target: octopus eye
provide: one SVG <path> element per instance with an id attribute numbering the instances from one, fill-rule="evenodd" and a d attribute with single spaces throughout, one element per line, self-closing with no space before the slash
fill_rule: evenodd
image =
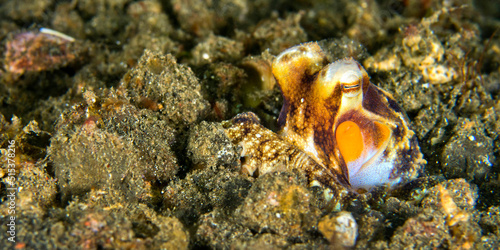
<path id="1" fill-rule="evenodd" d="M 362 76 L 361 72 L 352 70 L 350 70 L 344 73 L 343 73 L 339 81 L 342 87 L 342 91 L 346 97 L 353 97 L 357 96 L 362 92 L 361 89 Z"/>

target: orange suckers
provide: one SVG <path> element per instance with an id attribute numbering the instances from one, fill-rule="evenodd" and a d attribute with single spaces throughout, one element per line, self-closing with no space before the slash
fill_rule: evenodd
<path id="1" fill-rule="evenodd" d="M 359 126 L 355 123 L 351 121 L 345 121 L 338 126 L 335 134 L 338 147 L 346 163 L 352 162 L 357 160 L 361 155 L 364 149 L 364 144 L 361 132 Z"/>

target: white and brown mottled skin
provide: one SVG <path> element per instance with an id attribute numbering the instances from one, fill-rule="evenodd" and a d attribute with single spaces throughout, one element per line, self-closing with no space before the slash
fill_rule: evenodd
<path id="1" fill-rule="evenodd" d="M 342 181 L 338 179 L 338 175 L 330 171 L 319 164 L 306 153 L 294 145 L 285 140 L 272 131 L 262 126 L 257 116 L 251 112 L 236 115 L 227 125 L 225 131 L 228 136 L 234 144 L 240 145 L 242 148 L 241 156 L 245 158 L 242 167 L 243 171 L 252 176 L 256 176 L 287 169 L 300 169 L 305 171 L 312 186 L 321 184 L 331 189 L 338 194 L 345 190 L 346 186 Z"/>
<path id="2" fill-rule="evenodd" d="M 370 83 L 367 73 L 359 63 L 349 57 L 329 64 L 318 43 L 312 42 L 293 47 L 282 52 L 273 62 L 272 70 L 283 95 L 284 103 L 278 121 L 281 130 L 278 135 L 260 126 L 255 115 L 247 113 L 234 118 L 231 127 L 226 130 L 229 137 L 244 148 L 242 155 L 248 158 L 244 165 L 250 174 L 257 170 L 262 173 L 281 168 L 294 168 L 303 169 L 312 178 L 327 186 L 342 185 L 346 187 L 363 188 L 385 184 L 397 184 L 417 177 L 418 173 L 425 162 L 418 146 L 415 134 L 411 129 L 407 116 L 390 94 Z"/>

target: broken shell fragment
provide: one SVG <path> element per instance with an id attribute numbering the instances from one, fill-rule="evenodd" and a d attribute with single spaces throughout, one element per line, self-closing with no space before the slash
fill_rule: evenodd
<path id="1" fill-rule="evenodd" d="M 74 38 L 53 30 L 43 28 L 38 31 L 30 31 L 17 34 L 7 41 L 5 47 L 5 69 L 10 72 L 16 74 L 22 74 L 26 72 L 35 72 L 58 69 L 78 60 L 82 56 L 83 49 L 80 43 L 76 42 Z"/>

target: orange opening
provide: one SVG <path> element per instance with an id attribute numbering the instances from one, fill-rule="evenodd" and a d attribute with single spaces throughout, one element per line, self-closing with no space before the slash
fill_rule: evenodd
<path id="1" fill-rule="evenodd" d="M 359 126 L 355 123 L 351 121 L 345 121 L 338 126 L 336 131 L 336 135 L 337 144 L 342 155 L 346 163 L 353 161 L 359 158 L 364 148 L 363 140 Z"/>

